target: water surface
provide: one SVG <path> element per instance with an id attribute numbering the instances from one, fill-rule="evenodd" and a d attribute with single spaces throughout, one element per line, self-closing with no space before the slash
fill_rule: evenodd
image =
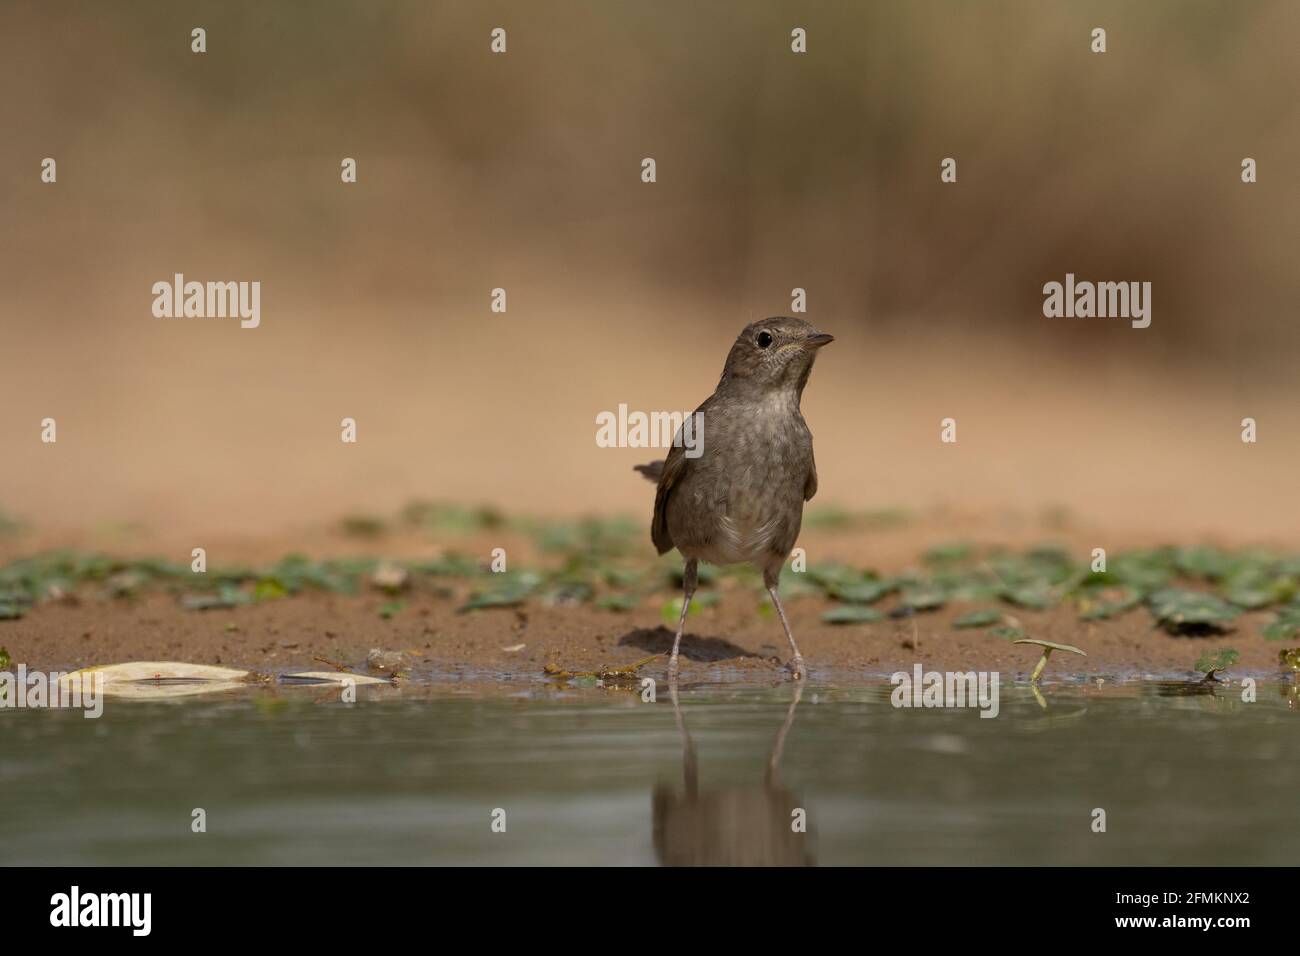
<path id="1" fill-rule="evenodd" d="M 783 685 L 683 687 L 675 702 L 662 684 L 654 704 L 632 691 L 535 687 L 516 692 L 466 693 L 444 685 L 365 690 L 353 705 L 317 688 L 278 688 L 166 702 L 108 701 L 101 719 L 58 711 L 0 710 L 0 861 L 9 864 L 673 864 L 704 863 L 857 864 L 1293 864 L 1300 859 L 1300 710 L 1294 685 L 1260 685 L 1257 702 L 1243 703 L 1239 687 L 1190 694 L 1163 684 L 1049 684 L 1040 703 L 1026 686 L 1002 687 L 1000 716 L 981 720 L 976 710 L 904 710 L 891 707 L 888 686 Z M 206 810 L 207 833 L 191 832 L 194 809 Z M 1106 810 L 1106 833 L 1092 831 L 1095 808 Z M 493 831 L 495 811 L 505 811 L 505 833 Z M 806 815 L 807 833 L 793 833 L 791 821 Z"/>

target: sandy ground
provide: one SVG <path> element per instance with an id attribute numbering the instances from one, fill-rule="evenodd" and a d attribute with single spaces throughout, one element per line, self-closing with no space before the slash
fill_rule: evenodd
<path id="1" fill-rule="evenodd" d="M 548 662 L 573 671 L 628 664 L 669 650 L 672 635 L 660 612 L 673 593 L 663 588 L 647 595 L 638 609 L 620 614 L 586 605 L 548 606 L 533 598 L 521 607 L 458 612 L 471 584 L 424 579 L 401 596 L 402 609 L 385 620 L 379 610 L 393 599 L 377 590 L 353 596 L 311 592 L 229 609 L 183 610 L 176 596 L 152 592 L 135 599 L 110 599 L 93 587 L 83 587 L 75 601 L 38 604 L 20 620 L 0 622 L 0 640 L 14 660 L 43 670 L 138 660 L 172 660 L 243 667 L 265 673 L 320 668 L 319 658 L 362 669 L 370 649 L 400 651 L 412 676 L 441 680 L 498 680 L 509 684 L 541 680 Z M 819 620 L 829 603 L 820 597 L 800 597 L 787 602 L 792 624 L 814 678 L 852 680 L 875 678 L 919 664 L 940 670 L 994 669 L 1024 678 L 1037 660 L 1036 649 L 1017 646 L 982 629 L 953 629 L 952 621 L 981 605 L 950 604 L 940 610 L 875 623 L 833 626 Z M 1272 612 L 1243 613 L 1230 633 L 1206 637 L 1175 637 L 1157 628 L 1144 607 L 1112 620 L 1081 623 L 1073 607 L 1034 611 L 1005 608 L 1031 636 L 1082 646 L 1090 656 L 1054 655 L 1048 676 L 1191 677 L 1193 663 L 1204 651 L 1230 645 L 1242 654 L 1233 676 L 1277 677 L 1280 642 L 1265 640 L 1260 631 Z M 1023 518 L 992 523 L 947 514 L 873 531 L 808 531 L 801 542 L 815 561 L 843 561 L 889 573 L 913 569 L 923 548 L 958 537 L 1013 545 L 1055 540 L 1079 550 L 1095 539 L 1089 529 Z M 723 579 L 717 605 L 692 612 L 682 645 L 684 680 L 781 679 L 788 652 L 778 621 L 759 612 L 758 596 L 734 580 Z M 455 540 L 457 552 L 486 555 L 491 547 L 504 542 L 523 567 L 544 560 L 521 535 L 481 534 Z M 428 556 L 434 549 L 424 536 L 393 535 L 367 547 L 392 556 Z M 356 553 L 357 543 L 325 528 L 306 536 L 316 555 Z M 266 538 L 240 556 L 250 561 L 282 556 Z M 662 659 L 646 665 L 645 674 L 662 675 L 667 667 Z M 21 550 L 11 540 L 0 552 L 7 559 Z M 876 606 L 887 613 L 897 600 L 887 597 Z"/>
<path id="2" fill-rule="evenodd" d="M 227 610 L 196 612 L 182 610 L 170 596 L 152 596 L 128 607 L 54 606 L 40 608 L 23 620 L 0 624 L 0 636 L 15 662 L 44 670 L 141 660 L 172 660 L 232 666 L 273 673 L 321 669 L 320 658 L 362 670 L 373 647 L 403 652 L 412 675 L 443 680 L 494 678 L 507 682 L 540 680 L 547 662 L 575 671 L 631 663 L 670 648 L 673 631 L 661 623 L 657 607 L 622 614 L 593 609 L 531 606 L 456 614 L 455 602 L 426 595 L 411 596 L 402 612 L 385 621 L 378 613 L 387 598 L 310 595 Z M 1038 659 L 1036 649 L 1011 644 L 982 630 L 953 630 L 951 622 L 970 608 L 955 607 L 902 620 L 836 627 L 819 622 L 824 601 L 791 601 L 791 621 L 814 678 L 869 679 L 922 663 L 927 670 L 994 669 L 1023 679 Z M 1277 677 L 1278 644 L 1257 635 L 1266 614 L 1244 616 L 1236 633 L 1220 637 L 1174 637 L 1154 628 L 1148 613 L 1141 609 L 1119 620 L 1080 626 L 1072 609 L 1015 613 L 1040 638 L 1084 646 L 1088 659 L 1057 653 L 1049 666 L 1048 676 L 1189 677 L 1194 660 L 1207 649 L 1228 643 L 1242 653 L 1233 676 Z M 684 680 L 780 677 L 788 652 L 777 621 L 760 619 L 748 593 L 734 593 L 691 617 L 682 645 Z M 664 660 L 645 666 L 646 675 L 663 675 Z"/>

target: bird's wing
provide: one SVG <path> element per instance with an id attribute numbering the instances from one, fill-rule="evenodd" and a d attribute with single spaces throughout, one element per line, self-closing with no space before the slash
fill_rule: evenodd
<path id="1" fill-rule="evenodd" d="M 809 471 L 805 482 L 804 493 L 804 501 L 811 500 L 818 490 L 818 478 L 816 469 L 815 460 L 810 446 L 809 453 Z"/>
<path id="2" fill-rule="evenodd" d="M 663 554 L 672 549 L 674 544 L 668 530 L 667 509 L 670 494 L 674 486 L 685 473 L 690 461 L 685 456 L 684 446 L 674 445 L 671 449 L 660 473 L 657 487 L 652 527 L 652 540 L 659 554 Z"/>
<path id="3" fill-rule="evenodd" d="M 693 466 L 692 462 L 700 459 L 686 457 L 685 443 L 675 441 L 662 465 L 658 480 L 654 513 L 652 524 L 652 540 L 659 554 L 664 554 L 675 546 L 669 532 L 667 510 L 671 492 L 689 472 Z M 697 441 L 703 438 L 703 425 L 716 394 L 703 402 L 691 415 L 701 417 Z"/>

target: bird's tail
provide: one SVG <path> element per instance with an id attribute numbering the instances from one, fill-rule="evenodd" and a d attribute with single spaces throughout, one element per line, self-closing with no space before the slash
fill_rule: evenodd
<path id="1" fill-rule="evenodd" d="M 640 473 L 648 480 L 658 484 L 665 465 L 665 460 L 659 460 L 643 465 L 638 465 L 634 466 L 634 470 Z"/>

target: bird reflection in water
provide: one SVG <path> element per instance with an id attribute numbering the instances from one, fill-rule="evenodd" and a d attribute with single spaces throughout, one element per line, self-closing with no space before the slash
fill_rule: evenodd
<path id="1" fill-rule="evenodd" d="M 806 866 L 816 864 L 809 850 L 811 833 L 801 832 L 807 819 L 800 799 L 780 783 L 779 767 L 784 745 L 803 691 L 803 682 L 794 685 L 793 696 L 783 724 L 777 732 L 762 782 L 701 792 L 696 750 L 681 711 L 676 681 L 669 682 L 675 720 L 683 747 L 684 793 L 676 793 L 670 786 L 657 786 L 653 795 L 653 841 L 659 864 L 670 866 Z"/>

